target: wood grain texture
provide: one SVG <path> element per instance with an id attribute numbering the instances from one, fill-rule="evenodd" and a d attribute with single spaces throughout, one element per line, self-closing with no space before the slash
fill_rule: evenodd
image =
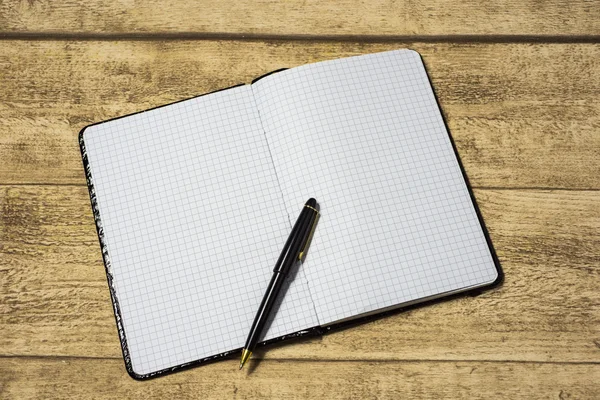
<path id="1" fill-rule="evenodd" d="M 521 398 L 600 399 L 600 229 L 600 6 L 589 0 L 501 0 L 496 2 L 444 0 L 378 0 L 200 1 L 166 0 L 85 2 L 77 0 L 0 0 L 0 398 L 17 398 L 284 398 L 451 398 Z M 147 382 L 137 382 L 126 376 L 77 145 L 77 132 L 85 125 L 240 83 L 275 69 L 322 60 L 405 47 L 422 53 L 450 129 L 470 179 L 507 277 L 504 286 L 477 297 L 458 299 L 396 315 L 333 334 L 282 345 L 258 353 L 248 374 L 237 371 L 234 359 Z"/>
<path id="2" fill-rule="evenodd" d="M 178 0 L 149 0 L 142 2 L 111 0 L 100 2 L 83 2 L 75 0 L 52 1 L 7 0 L 0 3 L 0 30 L 6 32 L 41 32 L 96 33 L 104 34 L 145 33 L 227 33 L 281 35 L 442 35 L 594 35 L 600 34 L 600 9 L 593 1 L 579 0 L 555 0 L 549 3 L 532 0 L 505 0 L 493 2 L 462 2 L 458 0 L 344 0 L 336 2 L 317 0 L 296 0 L 283 2 L 271 0 L 254 1 L 242 0 L 212 0 L 197 2 Z"/>
<path id="3" fill-rule="evenodd" d="M 400 398 L 457 399 L 531 399 L 536 398 L 573 399 L 594 399 L 600 396 L 600 366 L 587 364 L 575 365 L 523 363 L 457 362 L 352 362 L 268 361 L 250 365 L 251 372 L 237 370 L 236 360 L 227 361 L 145 382 L 138 382 L 128 378 L 120 360 L 92 359 L 72 359 L 4 358 L 0 364 L 0 393 L 9 398 L 31 399 L 35 398 L 104 399 L 142 398 L 213 399 L 235 398 L 318 399 L 396 399 Z"/>
<path id="4" fill-rule="evenodd" d="M 347 43 L 206 41 L 144 42 L 108 42 L 4 41 L 0 57 L 0 157 L 0 183 L 84 184 L 77 138 L 78 131 L 88 124 L 245 82 L 272 70 L 327 59 L 406 47 L 414 48 L 422 54 L 472 185 L 479 187 L 521 187 L 600 189 L 600 137 L 597 133 L 600 126 L 600 44 L 463 44 L 399 43 L 371 44 Z"/>
<path id="5" fill-rule="evenodd" d="M 600 362 L 600 268 L 597 257 L 600 241 L 600 191 L 477 190 L 476 194 L 506 275 L 506 282 L 502 287 L 474 298 L 466 297 L 400 314 L 339 332 L 272 348 L 257 357 L 272 359 L 364 360 L 494 360 Z M 0 305 L 0 355 L 73 356 L 121 358 L 120 349 L 100 252 L 94 227 L 86 188 L 77 186 L 2 186 L 0 190 L 0 242 L 2 246 L 0 253 L 1 290 L 3 301 Z"/>

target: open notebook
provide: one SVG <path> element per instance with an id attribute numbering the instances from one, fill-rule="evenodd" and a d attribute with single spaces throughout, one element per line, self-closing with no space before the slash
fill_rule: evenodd
<path id="1" fill-rule="evenodd" d="M 87 127 L 80 133 L 80 144 L 127 368 L 132 377 L 140 378 L 228 355 L 242 347 L 280 251 L 305 200 L 314 196 L 321 206 L 321 217 L 306 260 L 294 274 L 264 340 L 298 335 L 361 316 L 498 283 L 501 273 L 444 123 L 420 56 L 414 51 L 400 50 L 304 65 L 269 75 L 254 82 Z"/>

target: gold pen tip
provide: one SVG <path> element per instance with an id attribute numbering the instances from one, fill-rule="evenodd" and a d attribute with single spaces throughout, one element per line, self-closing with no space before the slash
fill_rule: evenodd
<path id="1" fill-rule="evenodd" d="M 251 357 L 252 353 L 252 352 L 247 349 L 243 349 L 242 353 L 241 358 L 239 369 L 241 370 L 249 358 Z"/>

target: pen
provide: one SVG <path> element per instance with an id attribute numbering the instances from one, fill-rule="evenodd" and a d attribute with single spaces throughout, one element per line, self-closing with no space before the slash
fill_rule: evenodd
<path id="1" fill-rule="evenodd" d="M 304 261 L 305 256 L 311 241 L 319 216 L 319 208 L 315 198 L 310 198 L 305 204 L 286 242 L 273 271 L 273 275 L 262 300 L 252 325 L 245 345 L 243 349 L 239 368 L 242 369 L 247 360 L 251 357 L 253 351 L 260 338 L 264 326 L 270 314 L 276 299 L 291 268 L 297 261 Z"/>

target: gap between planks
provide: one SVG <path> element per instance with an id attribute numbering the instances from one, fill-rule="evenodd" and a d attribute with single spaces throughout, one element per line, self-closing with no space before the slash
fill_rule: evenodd
<path id="1" fill-rule="evenodd" d="M 253 359 L 262 362 L 276 362 L 280 363 L 284 362 L 303 363 L 378 363 L 382 364 L 407 363 L 413 364 L 426 363 L 466 363 L 470 362 L 477 363 L 504 364 L 550 364 L 554 365 L 558 364 L 571 365 L 600 365 L 600 362 L 590 361 L 560 361 L 510 360 L 496 360 L 448 359 L 357 359 L 317 359 L 295 358 L 266 358 L 254 357 Z M 21 359 L 60 360 L 122 360 L 122 357 L 104 357 L 82 356 L 58 355 L 4 355 L 0 354 L 0 359 Z M 229 358 L 219 362 L 239 362 L 238 358 Z"/>
<path id="2" fill-rule="evenodd" d="M 600 43 L 600 35 L 504 35 L 500 34 L 490 35 L 349 35 L 274 34 L 236 33 L 214 32 L 182 32 L 114 33 L 98 33 L 56 32 L 49 31 L 45 32 L 0 32 L 0 40 L 49 41 L 168 41 L 187 40 L 208 41 L 221 40 L 267 42 L 288 42 L 292 41 L 311 42 L 337 42 L 370 43 L 416 42 L 433 43 L 536 43 L 551 44 L 574 43 L 588 43 L 595 44 Z"/>

